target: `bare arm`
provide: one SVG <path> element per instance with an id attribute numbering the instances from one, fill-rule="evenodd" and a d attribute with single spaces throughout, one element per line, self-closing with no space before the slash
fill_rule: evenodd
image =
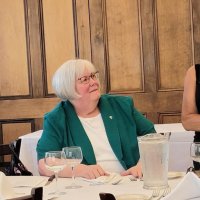
<path id="1" fill-rule="evenodd" d="M 102 166 L 96 165 L 88 165 L 80 164 L 75 167 L 75 175 L 77 176 L 86 178 L 91 179 L 97 178 L 101 176 L 110 175 L 104 171 L 101 167 Z M 44 162 L 44 159 L 40 159 L 38 164 L 38 168 L 40 175 L 46 176 L 50 176 L 54 173 L 46 169 Z M 70 167 L 68 166 L 66 166 L 63 170 L 59 172 L 59 176 L 62 177 L 72 177 L 72 171 Z"/>
<path id="2" fill-rule="evenodd" d="M 187 130 L 200 131 L 200 114 L 198 114 L 198 113 L 195 100 L 196 80 L 195 67 L 193 66 L 189 68 L 186 74 L 184 84 L 184 89 L 182 107 L 182 123 L 185 129 Z"/>

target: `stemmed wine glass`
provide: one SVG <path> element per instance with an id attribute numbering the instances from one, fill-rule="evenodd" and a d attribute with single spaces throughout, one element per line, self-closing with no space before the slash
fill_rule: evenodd
<path id="1" fill-rule="evenodd" d="M 58 173 L 62 170 L 63 170 L 66 165 L 66 160 L 65 153 L 62 151 L 50 151 L 45 153 L 45 160 L 44 158 L 45 163 L 45 167 L 49 170 L 54 172 L 56 181 L 56 190 L 53 192 L 49 194 L 63 195 L 66 193 L 64 192 L 59 192 L 58 186 L 57 181 L 58 183 Z"/>
<path id="2" fill-rule="evenodd" d="M 68 189 L 73 189 L 83 187 L 79 185 L 78 186 L 75 182 L 75 178 L 74 169 L 78 164 L 80 164 L 83 158 L 82 153 L 81 147 L 76 146 L 72 146 L 70 147 L 65 147 L 64 146 L 63 151 L 65 154 L 67 162 L 65 163 L 71 167 L 72 171 L 72 184 L 66 187 Z"/>
<path id="3" fill-rule="evenodd" d="M 190 151 L 190 155 L 193 161 L 200 162 L 200 143 L 196 142 L 194 142 L 191 144 Z"/>

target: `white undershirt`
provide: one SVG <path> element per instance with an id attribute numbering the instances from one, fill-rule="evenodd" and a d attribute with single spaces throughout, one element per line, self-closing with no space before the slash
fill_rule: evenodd
<path id="1" fill-rule="evenodd" d="M 88 137 L 89 138 L 93 148 L 97 163 L 98 164 L 106 171 L 109 172 L 121 173 L 120 172 L 124 171 L 124 169 L 118 160 L 113 151 L 108 140 L 105 129 L 101 114 L 98 114 L 97 116 L 90 118 L 85 118 L 79 117 L 80 120 Z"/>

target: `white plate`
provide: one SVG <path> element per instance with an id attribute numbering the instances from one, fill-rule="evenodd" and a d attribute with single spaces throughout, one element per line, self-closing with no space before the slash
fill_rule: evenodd
<path id="1" fill-rule="evenodd" d="M 168 172 L 168 179 L 173 179 L 183 177 L 185 174 L 185 172 Z"/>
<path id="2" fill-rule="evenodd" d="M 141 194 L 122 194 L 124 195 L 120 195 L 116 196 L 116 200 L 148 200 L 148 196 Z"/>

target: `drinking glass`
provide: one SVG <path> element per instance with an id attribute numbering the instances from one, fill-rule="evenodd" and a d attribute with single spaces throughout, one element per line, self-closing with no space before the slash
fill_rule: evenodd
<path id="1" fill-rule="evenodd" d="M 50 194 L 62 195 L 66 193 L 64 192 L 59 192 L 58 183 L 57 185 L 58 179 L 58 173 L 62 170 L 63 170 L 66 165 L 66 160 L 65 153 L 62 151 L 50 151 L 45 153 L 45 160 L 44 158 L 45 163 L 45 167 L 49 170 L 54 172 L 56 181 L 56 190 Z"/>
<path id="2" fill-rule="evenodd" d="M 80 164 L 83 158 L 82 153 L 81 147 L 76 146 L 73 146 L 69 147 L 64 147 L 63 150 L 64 154 L 65 152 L 67 166 L 68 164 L 71 167 L 72 171 L 72 184 L 68 186 L 65 187 L 68 189 L 73 189 L 83 187 L 79 185 L 78 186 L 75 182 L 75 178 L 74 169 L 78 164 Z"/>
<path id="3" fill-rule="evenodd" d="M 193 161 L 200 162 L 200 143 L 197 142 L 193 142 L 190 147 L 190 155 Z"/>
<path id="4" fill-rule="evenodd" d="M 143 187 L 146 189 L 152 189 L 154 190 L 159 189 L 163 189 L 168 187 L 168 170 L 169 148 L 169 141 L 170 133 L 153 133 L 151 134 L 147 134 L 138 138 L 139 150 L 140 154 L 140 158 L 142 166 L 143 176 Z"/>

